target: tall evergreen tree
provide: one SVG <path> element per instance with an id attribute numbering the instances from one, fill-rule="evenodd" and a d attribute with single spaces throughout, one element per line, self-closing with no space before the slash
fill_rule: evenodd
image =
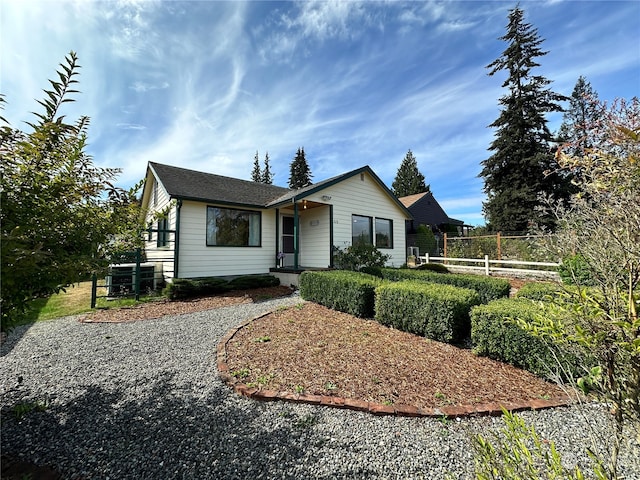
<path id="1" fill-rule="evenodd" d="M 251 177 L 252 181 L 257 182 L 262 182 L 263 178 L 263 174 L 262 174 L 259 162 L 259 155 L 257 150 L 254 158 L 253 171 L 252 169 Z"/>
<path id="2" fill-rule="evenodd" d="M 574 157 L 583 157 L 587 151 L 596 145 L 600 136 L 601 127 L 600 123 L 604 115 L 603 108 L 599 101 L 598 96 L 584 76 L 580 76 L 569 99 L 569 108 L 565 111 L 559 133 L 560 141 L 569 144 L 562 148 L 564 153 Z"/>
<path id="3" fill-rule="evenodd" d="M 542 197 L 567 198 L 570 190 L 570 181 L 557 173 L 557 165 L 550 145 L 554 139 L 548 128 L 545 113 L 563 111 L 558 102 L 568 99 L 550 90 L 548 86 L 551 82 L 543 76 L 533 74 L 532 69 L 539 66 L 536 59 L 549 53 L 539 48 L 543 41 L 534 27 L 523 20 L 524 11 L 518 7 L 510 11 L 506 35 L 499 38 L 508 44 L 502 55 L 488 66 L 490 77 L 503 70 L 509 75 L 502 85 L 509 92 L 498 100 L 502 108 L 499 117 L 489 126 L 496 129 L 495 137 L 489 149 L 494 154 L 481 163 L 483 168 L 479 176 L 485 179 L 484 190 L 488 198 L 483 206 L 490 228 L 496 231 L 524 231 L 535 225 L 553 226 L 552 218 L 537 208 L 543 203 Z"/>
<path id="4" fill-rule="evenodd" d="M 273 182 L 274 174 L 271 172 L 270 167 L 269 160 L 269 156 L 268 151 L 265 156 L 264 164 L 264 168 L 262 172 L 261 181 L 262 183 L 267 184 L 272 184 Z"/>
<path id="5" fill-rule="evenodd" d="M 289 189 L 297 189 L 305 187 L 311 184 L 312 175 L 305 156 L 304 148 L 298 148 L 296 155 L 290 165 Z"/>
<path id="6" fill-rule="evenodd" d="M 418 169 L 417 161 L 410 148 L 401 163 L 394 180 L 392 184 L 392 191 L 397 197 L 401 197 L 430 191 L 430 186 L 425 184 L 425 178 Z"/>

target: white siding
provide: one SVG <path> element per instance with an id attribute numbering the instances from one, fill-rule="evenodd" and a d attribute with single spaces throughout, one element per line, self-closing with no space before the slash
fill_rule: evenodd
<path id="1" fill-rule="evenodd" d="M 388 266 L 399 266 L 406 262 L 405 241 L 405 219 L 408 218 L 405 213 L 389 196 L 368 173 L 359 174 L 326 188 L 307 198 L 307 200 L 333 204 L 334 208 L 333 213 L 334 245 L 340 248 L 344 248 L 351 245 L 352 231 L 352 215 L 358 215 L 376 218 L 392 219 L 393 223 L 393 249 L 384 248 L 379 251 L 392 256 L 387 263 Z M 325 265 L 304 263 L 303 266 L 327 266 Z M 322 196 L 331 196 L 329 200 L 322 199 Z M 302 243 L 308 241 L 303 234 Z M 329 251 L 325 247 L 323 251 Z"/>
<path id="2" fill-rule="evenodd" d="M 173 233 L 168 236 L 169 241 L 167 246 L 158 248 L 157 244 L 158 232 L 152 232 L 150 241 L 148 234 L 145 234 L 145 251 L 148 262 L 156 263 L 156 275 L 158 269 L 161 268 L 164 279 L 167 280 L 174 276 L 174 256 L 175 236 Z M 150 174 L 147 180 L 149 186 L 148 193 L 143 200 L 143 205 L 147 205 L 146 220 L 145 225 L 157 230 L 157 220 L 153 218 L 156 213 L 164 211 L 170 204 L 170 199 L 166 191 L 161 184 L 158 184 L 155 178 Z M 174 203 L 169 210 L 168 219 L 168 228 L 175 231 L 176 225 L 176 207 Z"/>
<path id="3" fill-rule="evenodd" d="M 325 268 L 330 265 L 330 206 L 323 206 L 299 211 L 299 218 L 300 232 L 299 265 L 302 267 L 318 267 Z"/>
<path id="4" fill-rule="evenodd" d="M 261 219 L 261 247 L 238 247 L 206 246 L 206 225 L 207 207 L 216 205 L 189 201 L 184 201 L 180 212 L 179 277 L 184 278 L 215 276 L 229 276 L 251 274 L 264 274 L 269 272 L 269 268 L 274 267 L 276 263 L 275 230 L 275 210 L 262 210 Z"/>

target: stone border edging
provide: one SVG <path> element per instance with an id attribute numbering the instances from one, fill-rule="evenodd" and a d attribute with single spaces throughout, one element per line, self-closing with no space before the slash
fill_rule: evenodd
<path id="1" fill-rule="evenodd" d="M 436 408 L 421 408 L 404 404 L 386 405 L 374 402 L 367 402 L 362 400 L 322 395 L 298 394 L 250 387 L 232 376 L 227 365 L 226 345 L 238 331 L 251 323 L 272 313 L 272 311 L 252 318 L 231 329 L 226 335 L 222 337 L 217 346 L 217 367 L 221 380 L 233 388 L 235 392 L 248 398 L 265 401 L 271 401 L 278 400 L 362 411 L 377 415 L 392 415 L 412 417 L 445 417 L 450 418 L 480 416 L 498 416 L 502 414 L 502 409 L 512 412 L 543 409 L 563 406 L 567 406 L 571 402 L 568 396 L 509 403 L 505 404 L 491 403 L 461 406 L 447 406 Z"/>

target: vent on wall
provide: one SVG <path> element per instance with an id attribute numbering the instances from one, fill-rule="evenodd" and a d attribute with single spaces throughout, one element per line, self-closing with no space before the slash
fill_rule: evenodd
<path id="1" fill-rule="evenodd" d="M 360 176 L 361 181 L 364 181 L 365 180 L 365 176 L 364 173 L 361 173 Z"/>

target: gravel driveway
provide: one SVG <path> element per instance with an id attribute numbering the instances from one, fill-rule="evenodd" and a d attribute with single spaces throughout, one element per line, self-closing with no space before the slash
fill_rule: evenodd
<path id="1" fill-rule="evenodd" d="M 2 417 L 2 453 L 12 453 L 37 463 L 54 466 L 65 478 L 156 479 L 182 478 L 241 479 L 279 478 L 312 479 L 336 478 L 439 479 L 449 472 L 456 478 L 472 478 L 473 461 L 470 438 L 473 433 L 494 430 L 503 425 L 499 418 L 477 418 L 458 421 L 423 418 L 379 417 L 360 412 L 278 402 L 261 403 L 236 395 L 218 379 L 215 360 L 216 344 L 232 325 L 280 306 L 298 303 L 300 299 L 292 297 L 152 320 L 118 324 L 84 324 L 70 317 L 17 328 L 2 347 L 0 378 Z M 523 417 L 534 424 L 543 438 L 556 441 L 568 464 L 587 461 L 584 451 L 590 429 L 579 409 L 575 407 L 523 413 Z M 623 457 L 628 478 L 640 478 L 639 454 L 637 449 Z M 28 412 L 18 422 L 13 407 L 47 401 L 46 410 Z M 586 412 L 593 417 L 590 423 L 601 429 L 605 420 L 595 405 Z"/>

